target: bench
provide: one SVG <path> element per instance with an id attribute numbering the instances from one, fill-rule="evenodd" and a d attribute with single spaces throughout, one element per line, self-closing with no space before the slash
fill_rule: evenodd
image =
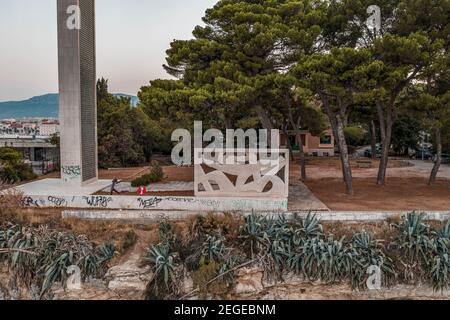
<path id="1" fill-rule="evenodd" d="M 373 167 L 372 162 L 372 160 L 357 160 L 357 167 L 360 168 L 371 168 Z"/>

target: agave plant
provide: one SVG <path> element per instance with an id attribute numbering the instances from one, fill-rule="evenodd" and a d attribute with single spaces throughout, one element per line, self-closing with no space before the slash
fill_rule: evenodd
<path id="1" fill-rule="evenodd" d="M 292 240 L 293 229 L 291 224 L 284 215 L 282 215 L 276 218 L 267 219 L 267 234 L 271 241 L 277 241 L 288 242 Z"/>
<path id="2" fill-rule="evenodd" d="M 85 276 L 93 276 L 100 273 L 99 270 L 104 270 L 112 255 L 106 253 L 106 249 L 102 248 L 97 250 L 84 236 L 80 236 L 76 237 L 72 235 L 60 232 L 52 231 L 43 226 L 36 228 L 28 228 L 15 225 L 9 225 L 4 229 L 0 230 L 0 248 L 7 249 L 7 253 L 0 255 L 0 256 L 16 274 L 23 283 L 30 287 L 36 285 L 40 286 L 40 295 L 41 299 L 45 295 L 55 282 L 62 282 L 64 286 L 67 276 L 67 267 L 74 265 L 79 265 L 84 272 Z M 108 248 L 114 251 L 113 246 L 109 245 Z"/>
<path id="3" fill-rule="evenodd" d="M 106 272 L 107 265 L 109 261 L 113 259 L 116 253 L 116 249 L 114 245 L 110 244 L 104 244 L 95 250 L 88 253 L 82 258 L 80 262 L 82 273 L 85 277 L 91 275 L 95 275 L 100 276 Z"/>
<path id="4" fill-rule="evenodd" d="M 244 247 L 249 247 L 251 256 L 252 258 L 260 250 L 267 247 L 269 243 L 269 234 L 273 231 L 269 228 L 273 227 L 273 224 L 268 221 L 266 217 L 254 214 L 245 217 L 244 225 L 240 229 L 240 238 Z"/>
<path id="5" fill-rule="evenodd" d="M 331 235 L 327 239 L 315 238 L 305 239 L 300 247 L 298 247 L 288 260 L 288 265 L 291 270 L 297 273 L 302 274 L 307 278 L 311 280 L 320 280 L 332 283 L 342 280 L 348 276 L 351 266 L 351 256 L 348 248 L 345 244 L 345 239 L 335 240 Z"/>
<path id="6" fill-rule="evenodd" d="M 205 263 L 214 262 L 218 262 L 222 261 L 226 250 L 223 239 L 219 237 L 208 235 L 206 239 L 202 245 L 201 254 L 201 258 Z"/>
<path id="7" fill-rule="evenodd" d="M 174 272 L 176 267 L 175 258 L 176 254 L 170 251 L 170 247 L 167 243 L 154 246 L 152 245 L 148 250 L 148 255 L 144 259 L 145 262 L 149 263 L 152 268 L 153 273 L 156 280 L 156 285 L 162 280 L 166 287 L 166 289 L 170 289 L 170 284 L 174 282 L 175 278 Z"/>
<path id="8" fill-rule="evenodd" d="M 291 242 L 283 239 L 276 239 L 271 241 L 267 254 L 265 261 L 263 261 L 264 266 L 265 264 L 266 273 L 275 277 L 281 278 L 283 272 L 288 266 L 288 260 L 291 256 Z"/>
<path id="9" fill-rule="evenodd" d="M 434 250 L 435 248 L 434 256 L 432 259 L 431 266 L 429 274 L 433 287 L 436 291 L 449 289 L 450 285 L 450 221 L 448 221 L 440 231 L 435 232 L 434 243 Z"/>
<path id="10" fill-rule="evenodd" d="M 433 247 L 433 241 L 432 243 L 430 228 L 423 222 L 426 215 L 413 212 L 407 214 L 406 218 L 398 225 L 394 225 L 397 229 L 399 233 L 394 242 L 394 246 L 411 261 L 418 260 L 423 263 L 427 263 L 429 254 Z"/>
<path id="11" fill-rule="evenodd" d="M 320 238 L 323 234 L 323 229 L 316 215 L 309 213 L 305 219 L 295 220 L 295 225 L 294 223 L 295 228 L 293 236 L 293 240 L 294 244 L 299 245 L 303 239 Z"/>
<path id="12" fill-rule="evenodd" d="M 386 283 L 395 276 L 394 266 L 391 258 L 387 257 L 383 250 L 384 248 L 380 242 L 372 239 L 368 233 L 364 232 L 353 235 L 351 246 L 351 255 L 352 259 L 351 266 L 351 283 L 353 288 L 361 288 L 364 286 L 367 279 L 367 272 L 371 266 L 376 266 L 380 268 L 382 272 L 382 276 Z"/>
<path id="13" fill-rule="evenodd" d="M 219 271 L 219 274 L 224 274 L 230 271 L 236 267 L 244 261 L 243 257 L 239 255 L 229 254 L 226 258 L 224 262 L 223 262 Z M 233 274 L 230 274 L 232 280 L 233 278 L 234 280 Z"/>

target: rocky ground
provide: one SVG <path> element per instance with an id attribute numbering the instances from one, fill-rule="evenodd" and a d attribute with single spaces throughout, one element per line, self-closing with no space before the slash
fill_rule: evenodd
<path id="1" fill-rule="evenodd" d="M 247 268 L 239 271 L 235 288 L 229 297 L 233 300 L 368 300 L 386 299 L 439 300 L 450 300 L 450 292 L 435 292 L 429 287 L 418 285 L 398 285 L 394 287 L 371 291 L 354 291 L 349 285 L 341 284 L 330 285 L 318 282 L 310 282 L 292 275 L 288 275 L 283 282 L 277 282 L 265 280 L 262 271 L 257 268 Z M 91 280 L 83 285 L 82 290 L 69 291 L 65 290 L 59 285 L 54 286 L 52 292 L 52 298 L 56 300 L 141 300 L 145 298 L 146 288 L 148 282 L 152 276 L 148 269 L 137 267 L 133 256 L 129 262 L 111 268 L 104 280 Z M 34 299 L 39 290 L 31 291 L 11 283 L 10 274 L 3 268 L 0 275 L 0 300 Z M 189 279 L 185 279 L 185 293 L 191 292 L 193 282 Z M 194 295 L 185 298 L 191 300 L 195 300 L 200 298 Z"/>

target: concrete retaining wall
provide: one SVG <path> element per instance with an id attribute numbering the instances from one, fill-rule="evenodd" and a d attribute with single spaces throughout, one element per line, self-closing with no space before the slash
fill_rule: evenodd
<path id="1" fill-rule="evenodd" d="M 191 211 L 177 211 L 143 210 L 139 211 L 133 210 L 105 210 L 101 211 L 89 210 L 78 210 L 74 211 L 63 211 L 63 218 L 76 218 L 90 220 L 109 220 L 134 221 L 157 222 L 163 220 L 183 220 L 199 214 L 199 212 Z M 399 218 L 403 215 L 407 214 L 408 212 L 321 212 L 316 213 L 319 220 L 325 222 L 345 222 L 350 223 L 381 222 L 386 220 Z M 429 212 L 425 214 L 427 220 L 445 221 L 450 219 L 450 212 Z M 270 212 L 261 211 L 260 214 L 272 216 L 280 214 Z M 303 218 L 309 213 L 295 213 L 296 216 Z M 294 213 L 281 213 L 288 218 L 292 218 Z M 243 212 L 244 215 L 252 213 L 251 212 Z"/>
<path id="2" fill-rule="evenodd" d="M 92 196 L 75 196 L 71 197 L 57 196 L 25 196 L 22 205 L 26 207 L 40 207 L 92 209 L 108 209 L 115 210 L 119 209 L 126 210 L 176 210 L 200 212 L 209 212 L 213 211 L 220 212 L 245 211 L 261 211 L 286 212 L 288 207 L 288 199 L 282 199 L 217 198 L 177 197 L 159 197 L 153 196 L 149 197 L 125 196 Z"/>

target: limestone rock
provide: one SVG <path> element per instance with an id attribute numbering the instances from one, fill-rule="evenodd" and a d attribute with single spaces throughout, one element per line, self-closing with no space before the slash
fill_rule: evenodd
<path id="1" fill-rule="evenodd" d="M 263 271 L 258 268 L 244 268 L 238 271 L 237 278 L 238 280 L 236 285 L 235 292 L 237 294 L 256 293 L 260 292 L 264 290 L 263 281 Z"/>
<path id="2" fill-rule="evenodd" d="M 127 263 L 110 268 L 105 276 L 108 283 L 108 289 L 115 291 L 136 291 L 145 292 L 148 284 L 151 280 L 153 276 L 151 272 L 149 267 L 140 267 L 136 265 L 132 261 L 131 263 Z"/>

